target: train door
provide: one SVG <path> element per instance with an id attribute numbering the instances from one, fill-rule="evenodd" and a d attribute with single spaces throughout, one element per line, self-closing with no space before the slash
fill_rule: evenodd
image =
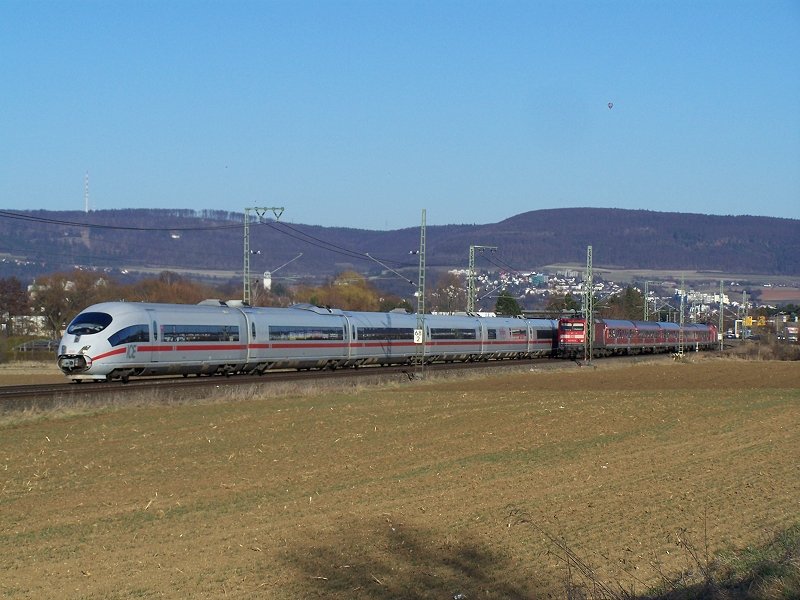
<path id="1" fill-rule="evenodd" d="M 254 361 L 258 354 L 257 345 L 257 337 L 256 324 L 252 314 L 246 311 L 242 311 L 244 316 L 245 321 L 246 337 L 247 341 L 246 346 L 246 362 L 249 363 Z"/>
<path id="2" fill-rule="evenodd" d="M 353 345 L 355 334 L 355 327 L 348 316 L 343 315 L 344 335 L 343 341 L 345 345 L 345 356 L 348 361 L 353 357 Z"/>
<path id="3" fill-rule="evenodd" d="M 150 348 L 150 362 L 159 362 L 159 357 L 161 345 L 163 341 L 156 312 L 152 309 L 147 309 L 148 320 L 150 321 L 150 341 L 151 339 Z"/>

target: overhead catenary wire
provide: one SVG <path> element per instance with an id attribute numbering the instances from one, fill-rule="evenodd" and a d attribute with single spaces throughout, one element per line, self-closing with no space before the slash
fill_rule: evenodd
<path id="1" fill-rule="evenodd" d="M 198 226 L 146 227 L 101 224 L 66 220 L 0 210 L 0 218 L 4 218 L 48 225 L 105 230 L 116 230 L 140 232 L 179 232 L 241 230 L 245 224 L 208 225 Z M 362 253 L 325 240 L 286 223 L 265 220 L 253 225 L 266 225 L 278 233 L 326 251 L 356 260 L 377 262 L 375 257 L 369 253 Z M 60 264 L 70 264 L 77 260 L 87 260 L 95 262 L 116 263 L 128 263 L 127 259 L 115 257 L 101 257 L 85 255 L 74 255 L 71 260 L 64 260 L 63 254 L 49 253 L 36 253 L 40 257 L 56 257 L 61 258 Z M 396 268 L 413 268 L 416 264 L 386 258 L 378 258 L 383 263 L 391 264 Z M 26 251 L 22 248 L 8 248 L 12 251 Z M 390 267 L 383 265 L 392 272 L 397 273 Z M 409 281 L 405 276 L 399 275 L 402 279 Z"/>
<path id="2" fill-rule="evenodd" d="M 243 229 L 244 225 L 240 224 L 205 226 L 181 227 L 141 227 L 110 225 L 62 220 L 10 212 L 0 210 L 0 218 L 6 218 L 26 221 L 71 227 L 99 229 L 139 231 L 200 231 L 234 229 Z"/>
<path id="3" fill-rule="evenodd" d="M 500 258 L 494 254 L 492 255 L 484 255 L 487 261 L 497 267 L 503 269 L 508 270 L 516 274 L 522 274 L 522 272 Z"/>
<path id="4" fill-rule="evenodd" d="M 266 225 L 277 232 L 281 234 L 299 241 L 306 244 L 337 254 L 353 259 L 368 260 L 364 255 L 355 251 L 329 243 L 299 231 L 297 232 L 301 235 L 296 235 L 277 226 L 277 223 L 265 222 L 260 224 Z M 302 235 L 310 239 L 304 239 Z"/>
<path id="5" fill-rule="evenodd" d="M 285 223 L 280 223 L 266 222 L 265 224 L 274 230 L 282 234 L 302 242 L 349 258 L 367 261 L 375 261 L 379 260 L 385 263 L 391 263 L 398 267 L 412 267 L 416 265 L 384 258 L 377 259 L 368 253 L 361 253 L 326 241 L 304 232 Z M 282 227 L 289 228 L 291 232 L 283 230 Z M 310 239 L 304 239 L 302 236 Z"/>

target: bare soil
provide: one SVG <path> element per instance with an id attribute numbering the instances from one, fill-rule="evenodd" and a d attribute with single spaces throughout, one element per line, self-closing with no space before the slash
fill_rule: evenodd
<path id="1" fill-rule="evenodd" d="M 763 302 L 774 303 L 787 303 L 785 302 L 795 303 L 800 302 L 800 288 L 794 287 L 772 287 L 768 288 L 762 288 L 761 291 L 760 297 Z"/>
<path id="2" fill-rule="evenodd" d="M 800 372 L 799 363 L 700 358 L 684 363 L 658 361 L 593 368 L 570 366 L 556 372 L 531 369 L 482 378 L 425 381 L 348 391 L 322 388 L 277 396 L 228 397 L 222 385 L 217 401 L 175 406 L 156 405 L 18 416 L 0 421 L 0 596 L 11 598 L 453 598 L 562 598 L 568 571 L 557 540 L 594 568 L 600 580 L 641 593 L 667 575 L 698 568 L 684 541 L 703 559 L 717 551 L 758 544 L 800 519 Z"/>

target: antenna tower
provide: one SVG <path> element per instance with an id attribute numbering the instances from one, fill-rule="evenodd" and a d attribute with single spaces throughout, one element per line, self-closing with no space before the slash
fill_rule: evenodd
<path id="1" fill-rule="evenodd" d="M 89 202 L 89 175 L 88 170 L 85 174 L 84 197 L 84 207 L 85 213 L 88 213 L 90 209 Z"/>

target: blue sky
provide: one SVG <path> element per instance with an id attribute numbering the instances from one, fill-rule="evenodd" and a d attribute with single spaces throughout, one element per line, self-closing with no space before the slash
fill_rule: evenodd
<path id="1" fill-rule="evenodd" d="M 800 219 L 800 1 L 655 2 L 377 1 L 264 2 L 226 1 L 0 1 L 0 209 L 83 210 L 85 173 L 89 172 L 91 208 L 190 208 L 240 211 L 249 206 L 285 206 L 284 221 L 384 230 L 418 226 L 423 207 L 429 224 L 492 223 L 529 210 L 587 206 L 718 214 L 748 214 Z"/>

